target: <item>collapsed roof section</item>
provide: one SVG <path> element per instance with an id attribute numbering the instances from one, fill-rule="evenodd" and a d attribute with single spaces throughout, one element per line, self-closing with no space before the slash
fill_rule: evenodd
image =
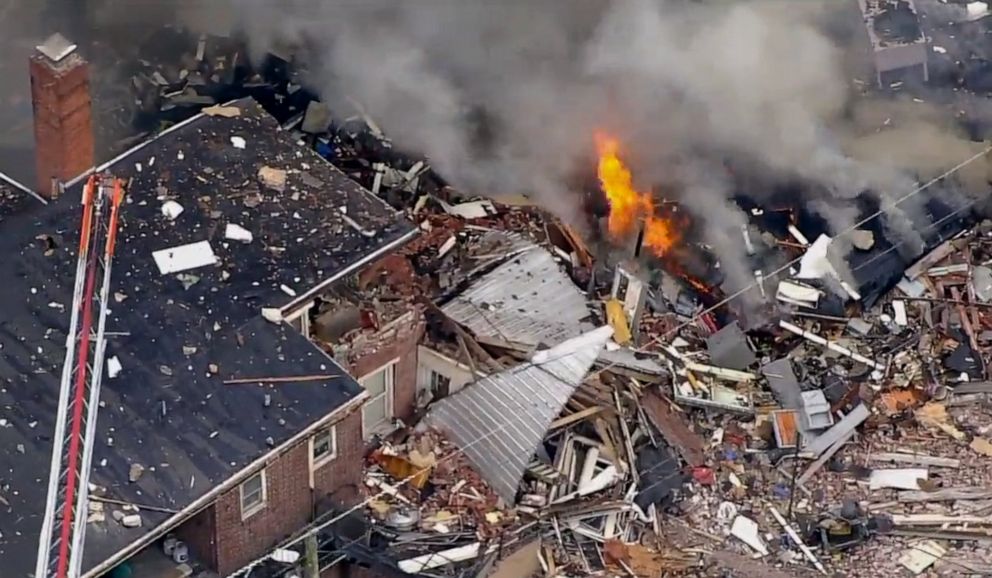
<path id="1" fill-rule="evenodd" d="M 99 168 L 130 181 L 114 262 L 112 309 L 108 317 L 107 374 L 103 382 L 91 481 L 109 498 L 180 511 L 261 456 L 362 393 L 362 389 L 344 370 L 290 326 L 263 320 L 262 308 L 285 308 L 306 299 L 308 292 L 391 249 L 414 234 L 411 225 L 328 163 L 291 141 L 253 101 L 239 101 L 217 115 L 199 115 Z M 79 181 L 48 206 L 24 204 L 0 223 L 0 249 L 7 258 L 7 277 L 0 294 L 8 309 L 0 323 L 0 415 L 7 427 L 0 427 L 0 447 L 19 449 L 0 454 L 5 512 L 0 519 L 0 566 L 8 576 L 26 576 L 32 569 L 43 508 L 50 455 L 68 317 L 64 310 L 72 301 L 80 187 Z M 88 525 L 84 571 L 103 562 L 154 528 L 166 517 L 149 514 L 140 528 L 126 529 L 113 523 Z M 146 468 L 139 480 L 128 482 L 133 463 Z M 265 381 L 275 376 L 286 380 L 275 387 Z M 231 379 L 252 381 L 225 385 Z"/>
<path id="2" fill-rule="evenodd" d="M 424 420 L 427 425 L 442 430 L 469 458 L 489 485 L 509 504 L 515 503 L 518 486 L 526 468 L 545 436 L 550 425 L 561 413 L 565 405 L 581 384 L 613 333 L 612 327 L 604 326 L 535 354 L 529 362 L 516 367 L 481 379 L 458 393 L 434 403 Z"/>
<path id="3" fill-rule="evenodd" d="M 585 319 L 589 317 L 586 297 L 563 271 L 553 255 L 537 245 L 528 243 L 521 246 L 520 253 L 476 280 L 463 292 L 444 305 L 441 309 L 449 318 L 471 330 L 479 338 L 499 341 L 526 348 L 542 344 L 554 346 L 593 328 Z"/>

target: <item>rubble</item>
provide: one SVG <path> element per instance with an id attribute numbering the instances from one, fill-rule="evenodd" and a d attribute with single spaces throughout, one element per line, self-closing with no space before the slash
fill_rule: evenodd
<path id="1" fill-rule="evenodd" d="M 403 531 L 448 536 L 460 529 L 462 538 L 442 542 L 396 559 L 410 567 L 453 554 L 433 568 L 445 575 L 491 555 L 498 534 L 523 544 L 540 535 L 539 564 L 546 576 L 626 575 L 647 576 L 702 572 L 718 560 L 758 554 L 768 564 L 790 572 L 853 573 L 877 550 L 891 552 L 885 563 L 927 572 L 910 539 L 987 542 L 992 498 L 981 482 L 992 470 L 985 461 L 991 387 L 982 381 L 992 344 L 992 310 L 984 306 L 982 272 L 961 259 L 984 259 L 984 239 L 971 232 L 931 252 L 891 292 L 868 307 L 845 290 L 847 305 L 822 318 L 797 315 L 835 299 L 828 288 L 797 282 L 779 283 L 777 292 L 786 309 L 756 332 L 731 320 L 702 322 L 697 309 L 680 309 L 685 290 L 656 292 L 629 263 L 618 265 L 611 284 L 589 285 L 589 294 L 558 288 L 555 314 L 537 308 L 525 331 L 513 315 L 531 306 L 510 280 L 532 267 L 547 284 L 557 268 L 582 277 L 582 261 L 569 246 L 543 253 L 520 243 L 494 252 L 479 249 L 479 233 L 460 231 L 450 219 L 488 219 L 517 210 L 495 205 L 478 210 L 449 204 L 426 209 L 430 254 L 441 260 L 474 252 L 494 259 L 485 273 L 449 272 L 433 312 L 447 331 L 424 338 L 479 376 L 427 404 L 427 418 L 401 442 L 389 442 L 372 453 L 366 474 L 372 487 L 396 487 L 396 495 L 373 500 L 368 512 L 384 527 L 401 524 L 388 513 L 404 512 Z M 508 375 L 525 375 L 530 364 L 599 324 L 609 327 L 611 336 L 585 374 L 570 374 L 563 394 L 538 421 L 506 421 L 522 411 L 473 413 L 483 402 L 474 395 L 497 396 Z M 437 295 L 438 270 L 429 282 L 404 274 L 400 265 L 376 273 L 393 291 Z M 500 426 L 535 437 L 501 434 L 493 445 L 478 439 L 480 433 Z M 497 405 L 511 408 L 518 398 L 543 399 L 536 392 L 503 398 Z M 362 327 L 368 312 L 360 305 L 349 326 Z M 870 251 L 881 241 L 875 236 L 859 250 Z M 926 566 L 939 568 L 945 551 Z M 533 243 L 549 243 L 528 229 Z M 418 263 L 415 251 L 402 258 Z M 381 303 L 370 312 L 384 316 Z M 716 541 L 723 554 L 710 554 Z"/>

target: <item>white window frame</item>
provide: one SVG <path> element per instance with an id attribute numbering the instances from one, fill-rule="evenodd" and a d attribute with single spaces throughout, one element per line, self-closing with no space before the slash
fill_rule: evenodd
<path id="1" fill-rule="evenodd" d="M 245 520 L 265 509 L 267 502 L 267 481 L 266 470 L 262 469 L 257 473 L 251 476 L 239 485 L 239 503 L 241 511 L 241 519 Z M 245 487 L 247 483 L 260 476 L 261 484 L 261 500 L 257 503 L 245 508 Z"/>
<path id="2" fill-rule="evenodd" d="M 368 373 L 357 380 L 365 388 L 365 380 L 383 371 L 386 371 L 384 393 L 379 395 L 385 396 L 385 418 L 383 422 L 370 426 L 365 423 L 365 406 L 378 397 L 369 397 L 364 403 L 362 409 L 362 426 L 363 438 L 367 439 L 376 433 L 380 433 L 389 428 L 394 415 L 394 406 L 393 402 L 394 394 L 395 370 L 400 358 L 396 358 L 391 361 Z"/>
<path id="3" fill-rule="evenodd" d="M 298 329 L 307 339 L 311 339 L 310 312 L 314 305 L 313 300 L 303 306 L 297 309 L 290 314 L 284 317 L 285 321 L 297 329 L 296 324 L 300 324 Z"/>
<path id="4" fill-rule="evenodd" d="M 336 430 L 336 424 L 322 428 L 311 436 L 309 446 L 311 471 L 316 470 L 337 458 L 338 452 Z M 323 456 L 317 457 L 314 454 L 317 438 L 329 433 L 331 438 L 331 449 L 329 453 Z"/>

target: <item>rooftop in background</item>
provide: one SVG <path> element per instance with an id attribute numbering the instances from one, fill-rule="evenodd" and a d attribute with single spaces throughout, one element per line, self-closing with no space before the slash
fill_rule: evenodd
<path id="1" fill-rule="evenodd" d="M 307 148 L 295 145 L 253 101 L 240 101 L 224 111 L 236 117 L 201 115 L 126 153 L 102 169 L 131 181 L 122 214 L 112 281 L 113 300 L 108 322 L 107 360 L 116 358 L 123 368 L 115 378 L 105 373 L 91 480 L 106 497 L 179 511 L 279 443 L 363 392 L 341 367 L 288 325 L 274 325 L 261 318 L 261 307 L 285 307 L 318 285 L 387 250 L 414 234 L 413 226 Z M 81 181 L 47 206 L 17 201 L 16 211 L 0 219 L 0 249 L 6 257 L 6 279 L 0 291 L 7 312 L 0 321 L 0 471 L 3 512 L 0 516 L 0 563 L 5 577 L 23 578 L 33 570 L 37 536 L 44 505 L 59 380 L 74 279 Z M 166 516 L 142 511 L 143 527 L 126 530 L 108 515 L 105 522 L 89 524 L 84 569 L 92 568 L 159 524 Z M 162 275 L 152 253 L 194 242 L 201 243 L 190 256 L 213 264 Z M 277 386 L 223 384 L 224 379 L 324 374 L 323 381 L 281 383 Z M 252 234 L 251 243 L 226 238 L 232 224 Z M 146 467 L 138 482 L 128 482 L 131 463 Z M 190 265 L 172 251 L 170 264 L 180 268 Z"/>

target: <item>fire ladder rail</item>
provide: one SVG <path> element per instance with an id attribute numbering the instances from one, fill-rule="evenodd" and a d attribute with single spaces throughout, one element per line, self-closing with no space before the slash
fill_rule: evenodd
<path id="1" fill-rule="evenodd" d="M 100 386 L 104 364 L 105 330 L 113 255 L 120 207 L 123 197 L 123 186 L 119 179 L 94 174 L 90 176 L 84 188 L 82 202 L 83 212 L 73 300 L 61 384 L 47 501 L 40 538 L 35 578 L 78 578 L 81 568 L 87 515 L 89 476 L 93 450 Z"/>

